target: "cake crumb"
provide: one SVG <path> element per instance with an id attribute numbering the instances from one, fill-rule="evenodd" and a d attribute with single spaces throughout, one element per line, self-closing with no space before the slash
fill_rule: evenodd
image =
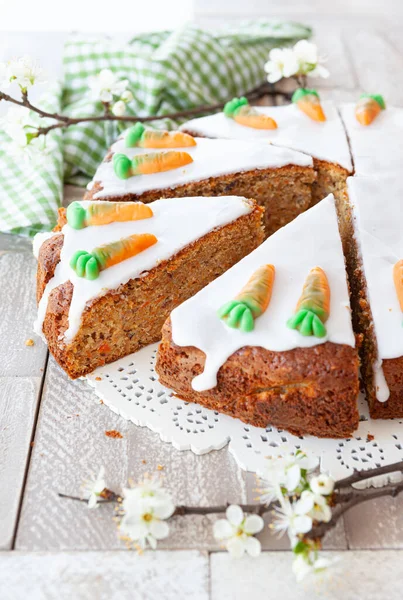
<path id="1" fill-rule="evenodd" d="M 102 378 L 98 376 L 94 378 L 96 379 L 94 380 L 98 381 L 102 381 Z"/>
<path id="2" fill-rule="evenodd" d="M 142 459 L 142 464 L 147 464 L 147 461 L 144 459 Z"/>
<path id="3" fill-rule="evenodd" d="M 158 464 L 157 466 L 157 470 L 160 471 L 164 470 L 165 467 L 162 465 Z"/>
<path id="4" fill-rule="evenodd" d="M 34 340 L 30 338 L 26 340 L 25 343 L 26 346 L 34 346 Z"/>
<path id="5" fill-rule="evenodd" d="M 122 439 L 123 437 L 123 436 L 119 431 L 115 430 L 106 430 L 105 433 L 106 436 L 111 438 L 118 439 Z"/>
<path id="6" fill-rule="evenodd" d="M 369 433 L 367 435 L 367 442 L 373 441 L 375 438 L 375 436 Z"/>
<path id="7" fill-rule="evenodd" d="M 104 402 L 101 398 L 99 401 L 99 404 L 103 405 L 104 403 Z"/>

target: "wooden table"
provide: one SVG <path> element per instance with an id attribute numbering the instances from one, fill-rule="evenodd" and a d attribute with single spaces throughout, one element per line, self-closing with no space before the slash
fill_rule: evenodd
<path id="1" fill-rule="evenodd" d="M 0 550 L 0 599 L 5 600 L 54 598 L 71 599 L 155 599 L 229 600 L 245 598 L 294 600 L 312 598 L 312 587 L 297 586 L 291 573 L 291 556 L 285 539 L 275 540 L 266 528 L 260 537 L 264 551 L 260 558 L 235 561 L 220 550 L 212 535 L 213 517 L 184 517 L 173 522 L 171 537 L 159 544 L 157 552 L 148 552 L 141 556 L 125 550 L 117 535 L 112 506 L 107 505 L 90 512 L 82 503 L 57 498 L 57 492 L 76 494 L 83 479 L 105 465 L 109 487 L 117 489 L 131 477 L 138 478 L 162 465 L 163 474 L 176 502 L 197 505 L 250 502 L 254 497 L 255 477 L 240 470 L 226 449 L 203 456 L 178 451 L 147 429 L 128 423 L 103 406 L 84 382 L 69 380 L 48 354 L 46 347 L 33 333 L 32 324 L 35 317 L 35 261 L 28 241 L 14 236 L 0 235 Z M 341 577 L 336 576 L 321 592 L 328 598 L 400 599 L 403 580 L 403 500 L 402 496 L 396 499 L 384 498 L 353 509 L 325 541 L 325 552 L 341 554 Z M 318 44 L 322 53 L 327 54 L 331 77 L 320 84 L 321 96 L 339 101 L 355 100 L 361 91 L 381 92 L 390 104 L 403 105 L 403 35 L 397 24 L 384 25 L 382 21 L 322 19 L 316 23 Z M 66 202 L 81 195 L 81 190 L 66 187 Z M 106 437 L 105 430 L 120 430 L 122 439 Z M 34 338 L 35 346 L 25 346 L 27 338 Z"/>

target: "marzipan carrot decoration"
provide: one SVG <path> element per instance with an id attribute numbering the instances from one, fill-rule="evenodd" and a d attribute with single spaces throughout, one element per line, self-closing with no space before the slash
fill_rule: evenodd
<path id="1" fill-rule="evenodd" d="M 218 312 L 218 316 L 225 321 L 228 326 L 234 328 L 238 328 L 245 332 L 251 332 L 254 328 L 254 320 L 266 311 L 271 299 L 275 275 L 275 267 L 270 264 L 266 264 L 256 270 L 238 295 L 232 300 L 223 305 Z"/>
<path id="2" fill-rule="evenodd" d="M 113 155 L 113 163 L 114 171 L 118 178 L 122 179 L 126 179 L 132 176 L 151 174 L 171 170 L 185 166 L 193 162 L 192 158 L 187 152 L 169 151 L 165 152 L 159 152 L 135 155 L 132 160 L 124 154 L 118 153 Z"/>
<path id="3" fill-rule="evenodd" d="M 294 316 L 288 320 L 287 326 L 292 329 L 298 329 L 301 335 L 307 336 L 324 337 L 327 333 L 324 324 L 328 319 L 330 312 L 330 287 L 325 272 L 319 267 L 314 267 L 309 273 L 306 279 L 301 296 L 298 302 Z"/>
<path id="4" fill-rule="evenodd" d="M 382 96 L 378 94 L 370 95 L 372 94 L 362 94 L 355 108 L 355 114 L 356 118 L 361 125 L 366 126 L 370 125 L 374 121 L 381 111 L 386 109 L 386 105 L 384 100 Z"/>
<path id="5" fill-rule="evenodd" d="M 244 97 L 239 98 L 234 98 L 224 106 L 224 114 L 228 117 L 233 119 L 241 125 L 252 128 L 267 130 L 272 130 L 277 128 L 277 124 L 274 119 L 257 111 L 257 110 L 249 105 L 248 100 Z"/>
<path id="6" fill-rule="evenodd" d="M 150 218 L 154 215 L 151 208 L 141 202 L 103 202 L 99 201 L 91 204 L 85 209 L 79 202 L 73 202 L 67 209 L 67 220 L 69 225 L 73 228 L 78 230 L 90 226 L 96 226 L 109 224 L 115 222 L 123 222 L 140 220 Z"/>
<path id="7" fill-rule="evenodd" d="M 141 234 L 134 234 L 128 237 L 112 243 L 97 247 L 90 254 L 86 251 L 76 251 L 70 262 L 70 266 L 76 273 L 80 277 L 84 277 L 89 280 L 93 280 L 98 278 L 99 272 L 119 263 L 136 255 L 155 244 L 159 240 L 152 234 L 145 233 Z"/>
<path id="8" fill-rule="evenodd" d="M 292 97 L 292 102 L 297 104 L 298 108 L 314 121 L 322 122 L 326 121 L 326 117 L 321 106 L 318 92 L 314 90 L 302 88 L 298 88 L 294 93 Z"/>
<path id="9" fill-rule="evenodd" d="M 401 311 L 403 312 L 403 258 L 394 265 L 393 273 L 394 283 L 399 303 Z"/>
<path id="10" fill-rule="evenodd" d="M 159 149 L 164 148 L 173 148 L 190 147 L 196 145 L 196 141 L 191 135 L 178 131 L 170 132 L 150 129 L 146 129 L 142 123 L 138 122 L 127 131 L 125 138 L 126 147 L 130 148 L 134 147 L 151 148 Z"/>

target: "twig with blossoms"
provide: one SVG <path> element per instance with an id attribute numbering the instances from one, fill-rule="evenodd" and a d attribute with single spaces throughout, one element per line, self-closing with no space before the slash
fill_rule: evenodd
<path id="1" fill-rule="evenodd" d="M 95 116 L 70 117 L 59 113 L 53 113 L 46 111 L 31 103 L 28 94 L 30 89 L 34 84 L 43 82 L 43 71 L 29 57 L 25 57 L 0 64 L 0 101 L 4 101 L 24 109 L 24 124 L 15 111 L 9 113 L 3 121 L 5 126 L 11 122 L 12 126 L 7 132 L 17 142 L 20 147 L 26 147 L 36 138 L 47 135 L 50 131 L 83 123 L 108 121 L 127 122 L 146 122 L 167 119 L 175 120 L 207 113 L 222 109 L 226 102 L 220 102 L 210 105 L 203 105 L 195 108 L 165 114 L 142 117 L 125 115 L 127 106 L 133 99 L 133 95 L 129 88 L 129 83 L 127 79 L 122 80 L 109 69 L 104 69 L 97 75 L 90 78 L 89 85 L 89 97 L 102 108 L 102 114 Z M 249 101 L 256 101 L 267 95 L 277 94 L 269 84 L 264 83 L 248 91 L 245 95 Z M 13 82 L 19 86 L 21 93 L 21 99 L 14 98 L 3 90 L 8 88 Z M 32 115 L 40 119 L 47 119 L 47 124 L 43 126 L 33 120 Z M 48 120 L 54 121 L 48 124 Z"/>
<path id="2" fill-rule="evenodd" d="M 240 557 L 246 553 L 253 557 L 258 556 L 261 551 L 260 541 L 255 537 L 264 527 L 263 514 L 273 512 L 273 520 L 269 527 L 279 535 L 288 534 L 294 555 L 293 571 L 298 581 L 310 574 L 322 572 L 332 563 L 320 554 L 321 541 L 324 536 L 337 522 L 341 515 L 353 506 L 365 501 L 387 495 L 397 496 L 403 489 L 403 480 L 378 488 L 359 489 L 352 487 L 355 483 L 381 475 L 403 472 L 403 462 L 365 471 L 357 471 L 347 478 L 336 482 L 324 473 L 318 474 L 319 459 L 312 454 L 299 450 L 295 453 L 286 453 L 279 457 L 267 459 L 264 473 L 260 483 L 260 504 L 223 505 L 203 507 L 175 505 L 170 494 L 162 485 L 161 480 L 148 476 L 136 485 L 124 488 L 121 495 L 106 488 L 105 471 L 101 468 L 96 478 L 84 484 L 82 497 L 59 494 L 59 496 L 87 503 L 90 509 L 105 503 L 117 503 L 117 517 L 121 539 L 141 552 L 148 546 L 152 549 L 156 548 L 159 540 L 165 539 L 169 534 L 168 519 L 188 515 L 225 514 L 225 518 L 215 522 L 212 535 L 235 557 Z"/>
<path id="3" fill-rule="evenodd" d="M 267 78 L 270 83 L 275 83 L 279 81 L 283 78 L 294 78 L 300 88 L 307 88 L 307 77 L 318 78 L 326 78 L 330 75 L 328 71 L 323 65 L 324 59 L 319 56 L 317 46 L 313 43 L 306 40 L 301 40 L 295 44 L 293 48 L 275 48 L 270 51 L 269 56 L 269 60 L 265 65 L 265 71 L 268 73 Z"/>

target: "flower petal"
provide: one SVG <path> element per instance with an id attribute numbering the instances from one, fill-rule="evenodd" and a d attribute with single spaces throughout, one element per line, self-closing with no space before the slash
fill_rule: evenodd
<path id="1" fill-rule="evenodd" d="M 312 518 L 306 515 L 299 515 L 294 518 L 292 526 L 292 530 L 297 534 L 301 534 L 306 533 L 312 529 Z"/>
<path id="2" fill-rule="evenodd" d="M 248 515 L 245 520 L 244 524 L 243 529 L 247 534 L 252 534 L 259 533 L 263 529 L 264 525 L 264 521 L 262 517 L 258 515 Z"/>
<path id="3" fill-rule="evenodd" d="M 245 544 L 241 537 L 234 537 L 230 539 L 229 539 L 226 545 L 226 547 L 228 551 L 231 555 L 232 556 L 236 558 L 240 558 L 244 555 L 245 549 Z"/>
<path id="4" fill-rule="evenodd" d="M 214 537 L 218 540 L 222 540 L 230 538 L 234 534 L 234 529 L 232 525 L 225 519 L 218 519 L 214 524 L 213 531 Z"/>
<path id="5" fill-rule="evenodd" d="M 169 536 L 169 526 L 166 522 L 155 520 L 153 520 L 150 525 L 150 531 L 151 535 L 155 537 L 155 539 L 159 540 L 164 539 Z"/>
<path id="6" fill-rule="evenodd" d="M 236 505 L 231 505 L 227 508 L 226 512 L 226 516 L 228 520 L 231 524 L 235 526 L 239 526 L 242 522 L 244 518 L 244 514 L 240 506 Z"/>
<path id="7" fill-rule="evenodd" d="M 261 544 L 259 540 L 254 537 L 248 537 L 245 541 L 244 543 L 246 551 L 251 557 L 258 557 L 261 552 Z"/>

